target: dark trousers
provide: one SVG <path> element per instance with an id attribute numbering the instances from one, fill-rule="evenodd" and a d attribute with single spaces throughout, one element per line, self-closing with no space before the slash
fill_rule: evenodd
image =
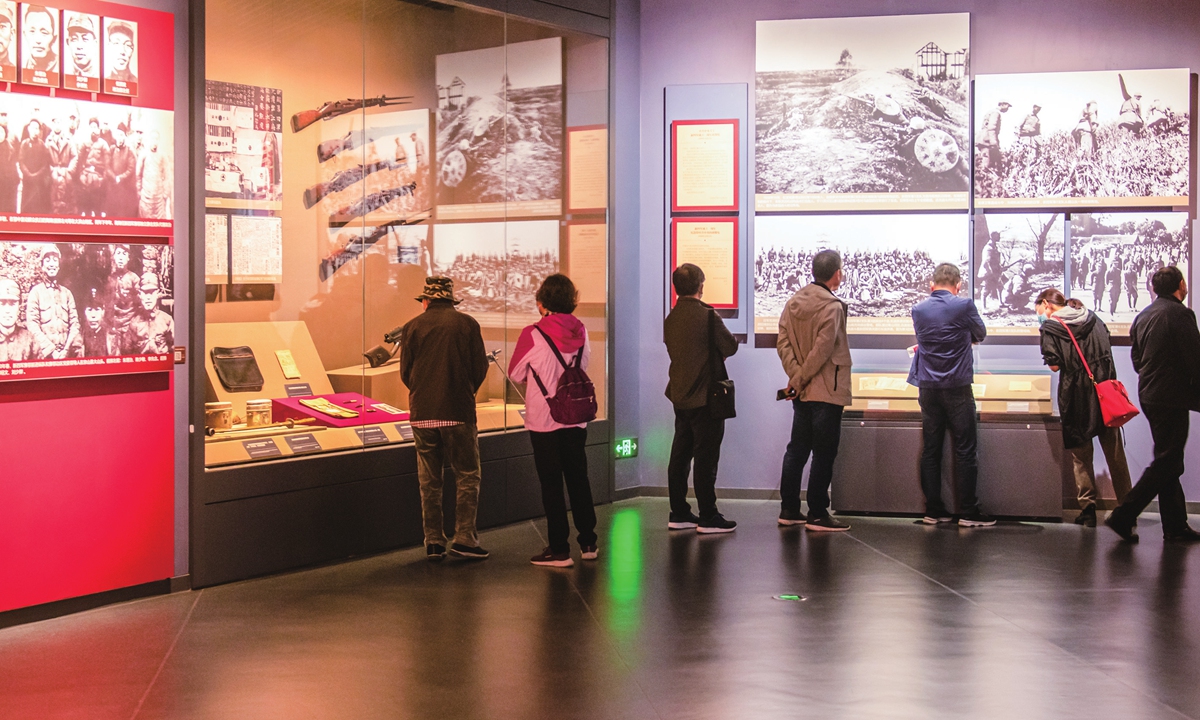
<path id="1" fill-rule="evenodd" d="M 948 513 L 942 497 L 941 465 L 945 434 L 948 428 L 952 436 L 959 479 L 959 489 L 962 514 L 970 514 L 978 511 L 977 484 L 978 469 L 977 460 L 977 421 L 975 400 L 970 386 L 954 388 L 921 388 L 918 393 L 922 416 L 923 448 L 920 468 L 922 489 L 926 500 L 926 514 L 937 517 Z"/>
<path id="2" fill-rule="evenodd" d="M 1150 426 L 1154 447 L 1153 461 L 1113 513 L 1117 522 L 1124 524 L 1132 523 L 1154 498 L 1158 497 L 1164 535 L 1183 533 L 1188 528 L 1184 493 L 1180 481 L 1184 468 L 1184 454 L 1189 432 L 1189 410 L 1143 403 L 1142 409 Z"/>
<path id="3" fill-rule="evenodd" d="M 839 448 L 843 406 L 820 402 L 793 400 L 794 414 L 790 440 L 784 455 L 780 485 L 781 504 L 784 511 L 799 512 L 801 484 L 803 469 L 811 453 L 812 465 L 809 478 L 807 500 L 810 514 L 818 517 L 826 514 L 830 503 L 829 492 L 834 464 Z"/>
<path id="4" fill-rule="evenodd" d="M 534 459 L 541 487 L 543 505 L 546 513 L 550 548 L 555 553 L 569 553 L 569 526 L 563 490 L 564 481 L 569 496 L 580 547 L 597 544 L 595 509 L 589 483 L 585 445 L 587 431 L 583 428 L 564 428 L 548 432 L 529 432 L 534 452 Z"/>
<path id="5" fill-rule="evenodd" d="M 686 515 L 692 511 L 687 501 L 688 476 L 691 469 L 700 518 L 709 519 L 717 514 L 715 486 L 721 445 L 724 432 L 724 420 L 712 419 L 706 406 L 693 409 L 675 409 L 675 432 L 668 467 L 668 484 L 671 512 L 677 515 Z"/>

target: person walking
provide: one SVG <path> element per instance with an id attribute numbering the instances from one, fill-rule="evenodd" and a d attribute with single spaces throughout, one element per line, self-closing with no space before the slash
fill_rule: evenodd
<path id="1" fill-rule="evenodd" d="M 409 390 L 410 416 L 416 450 L 426 551 L 429 561 L 441 561 L 447 554 L 442 510 L 443 496 L 443 464 L 447 461 L 455 474 L 456 493 L 455 533 L 449 548 L 450 555 L 467 559 L 486 559 L 490 554 L 479 546 L 476 527 L 481 469 L 478 445 L 475 395 L 485 380 L 488 367 L 480 326 L 475 319 L 456 310 L 452 279 L 444 276 L 427 277 L 422 293 L 415 298 L 423 304 L 425 310 L 404 325 L 401 332 L 400 372 L 402 381 Z"/>
<path id="2" fill-rule="evenodd" d="M 541 320 L 523 329 L 510 362 L 509 377 L 515 383 L 526 382 L 525 426 L 529 431 L 546 514 L 549 546 L 530 560 L 536 566 L 569 567 L 574 564 L 570 551 L 567 509 L 563 493 L 565 482 L 583 560 L 595 560 L 598 556 L 595 510 L 589 482 L 585 443 L 587 434 L 586 423 L 567 425 L 554 420 L 546 392 L 555 393 L 567 364 L 586 371 L 589 363 L 590 349 L 587 331 L 583 323 L 572 314 L 577 305 L 578 293 L 572 281 L 564 274 L 552 274 L 543 281 L 535 296 Z"/>
<path id="3" fill-rule="evenodd" d="M 780 485 L 781 511 L 778 520 L 780 526 L 805 525 L 809 531 L 847 531 L 851 526 L 829 516 L 829 490 L 840 441 L 841 422 L 844 407 L 852 403 L 851 360 L 847 337 L 847 306 L 835 295 L 843 278 L 842 259 L 834 250 L 823 250 L 814 257 L 812 265 L 813 282 L 797 291 L 787 303 L 780 317 L 777 351 L 788 377 L 787 395 L 793 402 L 793 420 L 790 440 L 784 454 Z M 806 517 L 800 510 L 800 494 L 803 469 L 811 454 L 812 460 L 807 497 L 809 513 Z"/>
<path id="4" fill-rule="evenodd" d="M 735 530 L 736 522 L 725 519 L 717 508 L 715 487 L 721 444 L 724 433 L 724 419 L 713 417 L 708 406 L 709 388 L 714 374 L 713 359 L 722 362 L 737 351 L 737 342 L 712 307 L 702 302 L 704 274 L 700 267 L 685 262 L 672 273 L 672 283 L 678 298 L 675 305 L 664 322 L 664 338 L 670 360 L 669 382 L 665 393 L 674 406 L 675 430 L 668 466 L 668 485 L 670 501 L 669 529 L 675 530 L 695 528 L 698 533 L 726 533 Z M 693 514 L 686 498 L 689 470 L 692 474 L 699 515 Z"/>
<path id="5" fill-rule="evenodd" d="M 982 342 L 986 337 L 986 329 L 973 300 L 959 297 L 962 286 L 961 270 L 953 264 L 943 263 L 935 268 L 931 285 L 931 296 L 911 309 L 917 343 L 907 383 L 919 387 L 919 402 L 922 416 L 923 446 L 920 473 L 927 508 L 922 522 L 932 525 L 953 522 L 953 517 L 942 500 L 941 462 L 945 435 L 948 428 L 953 436 L 956 465 L 959 473 L 959 493 L 962 510 L 957 523 L 962 527 L 982 527 L 994 525 L 997 521 L 981 511 L 976 493 L 977 479 L 977 420 L 975 400 L 972 392 L 973 372 L 972 344 Z"/>
<path id="6" fill-rule="evenodd" d="M 1094 438 L 1098 438 L 1109 468 L 1117 501 L 1122 503 L 1131 487 L 1131 479 L 1120 429 L 1105 426 L 1095 384 L 1116 378 L 1109 331 L 1104 322 L 1075 299 L 1068 300 L 1055 287 L 1040 292 L 1034 306 L 1039 318 L 1041 347 L 1044 363 L 1060 375 L 1058 398 L 1064 446 L 1070 454 L 1081 512 L 1075 520 L 1076 524 L 1094 528 L 1097 523 L 1097 493 L 1094 466 Z M 1080 351 L 1086 361 L 1086 368 L 1080 357 Z"/>
<path id="7" fill-rule="evenodd" d="M 1138 375 L 1138 393 L 1143 412 L 1149 424 L 1154 445 L 1153 459 L 1136 484 L 1104 522 L 1126 541 L 1136 542 L 1135 523 L 1141 512 L 1157 496 L 1165 541 L 1200 541 L 1200 534 L 1188 525 L 1184 491 L 1179 481 L 1184 469 L 1184 455 L 1189 433 L 1189 411 L 1200 409 L 1200 336 L 1195 313 L 1183 304 L 1188 292 L 1186 281 L 1178 268 L 1169 266 L 1156 271 L 1151 280 L 1157 298 L 1135 318 L 1130 328 L 1132 362 Z"/>

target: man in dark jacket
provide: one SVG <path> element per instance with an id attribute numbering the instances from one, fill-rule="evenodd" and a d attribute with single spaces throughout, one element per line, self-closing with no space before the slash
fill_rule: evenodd
<path id="1" fill-rule="evenodd" d="M 448 461 L 456 477 L 455 534 L 450 544 L 449 554 L 468 559 L 486 559 L 489 553 L 478 545 L 476 526 L 480 479 L 480 461 L 477 438 L 475 395 L 486 378 L 488 362 L 479 324 L 475 319 L 456 310 L 452 280 L 447 277 L 428 277 L 423 291 L 416 299 L 424 304 L 425 311 L 405 324 L 401 333 L 400 377 L 409 389 L 410 415 L 417 456 L 427 559 L 435 561 L 445 558 L 447 544 L 442 513 L 444 461 Z"/>
<path id="2" fill-rule="evenodd" d="M 715 486 L 721 444 L 724 432 L 724 420 L 713 418 L 708 410 L 708 395 L 713 369 L 710 357 L 715 350 L 722 362 L 737 351 L 737 342 L 711 307 L 701 301 L 705 273 L 697 266 L 686 262 L 673 272 L 672 282 L 679 300 L 664 322 L 664 338 L 671 362 L 666 394 L 675 408 L 675 431 L 668 468 L 668 485 L 671 509 L 668 526 L 672 530 L 694 528 L 701 533 L 732 532 L 737 523 L 725 519 L 717 510 Z M 699 517 L 693 514 L 686 498 L 688 475 L 694 460 L 693 483 L 699 508 Z"/>
<path id="3" fill-rule="evenodd" d="M 1133 529 L 1137 518 L 1153 498 L 1158 497 L 1164 537 L 1168 541 L 1197 541 L 1200 535 L 1188 525 L 1184 494 L 1180 481 L 1184 468 L 1184 453 L 1189 431 L 1189 411 L 1200 408 L 1200 334 L 1194 312 L 1183 305 L 1187 292 L 1187 284 L 1178 268 L 1171 266 L 1156 271 L 1151 281 L 1157 299 L 1134 319 L 1130 329 L 1133 365 L 1139 376 L 1139 400 L 1150 427 L 1154 444 L 1154 459 L 1136 484 L 1105 522 L 1125 540 L 1137 542 Z"/>
<path id="4" fill-rule="evenodd" d="M 919 388 L 919 402 L 922 414 L 923 448 L 921 463 L 921 482 L 926 501 L 925 524 L 938 524 L 954 520 L 942 501 L 941 463 L 945 433 L 949 429 L 953 437 L 963 512 L 957 522 L 961 527 L 980 527 L 994 525 L 996 521 L 980 511 L 976 494 L 977 472 L 977 426 L 976 407 L 972 389 L 973 367 L 972 345 L 986 339 L 986 328 L 973 301 L 958 296 L 962 286 L 961 272 L 954 264 L 944 263 L 935 268 L 931 285 L 931 296 L 911 310 L 918 345 L 913 358 L 908 383 Z"/>

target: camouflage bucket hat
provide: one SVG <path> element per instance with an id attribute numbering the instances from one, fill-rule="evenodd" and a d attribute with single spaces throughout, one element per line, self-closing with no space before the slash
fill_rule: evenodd
<path id="1" fill-rule="evenodd" d="M 443 276 L 426 277 L 424 289 L 420 295 L 415 298 L 417 301 L 429 300 L 433 301 L 438 300 L 446 300 L 458 305 L 461 301 L 453 297 L 453 279 Z"/>

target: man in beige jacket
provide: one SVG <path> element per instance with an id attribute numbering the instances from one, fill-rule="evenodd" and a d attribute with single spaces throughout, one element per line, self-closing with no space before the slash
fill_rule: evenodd
<path id="1" fill-rule="evenodd" d="M 800 289 L 789 301 L 780 317 L 777 350 L 788 378 L 788 396 L 792 399 L 794 410 L 791 438 L 784 455 L 780 488 L 782 501 L 779 526 L 805 525 L 809 531 L 846 531 L 850 526 L 829 516 L 829 489 L 840 440 L 841 421 L 844 407 L 852 403 L 851 358 L 847 338 L 847 307 L 835 294 L 843 279 L 842 261 L 837 251 L 823 250 L 814 257 L 812 271 L 814 282 Z M 807 517 L 799 510 L 802 473 L 811 453 L 813 459 L 807 494 L 809 513 Z"/>

